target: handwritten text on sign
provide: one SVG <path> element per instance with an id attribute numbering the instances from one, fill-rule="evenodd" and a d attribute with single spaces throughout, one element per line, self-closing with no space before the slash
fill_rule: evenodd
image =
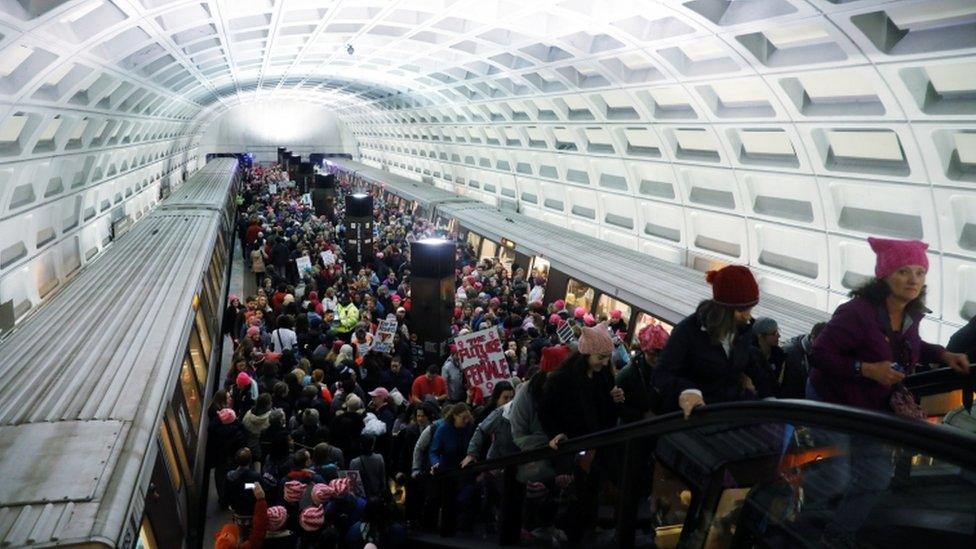
<path id="1" fill-rule="evenodd" d="M 509 368 L 497 330 L 493 328 L 484 330 L 456 337 L 457 355 L 464 375 L 469 387 L 479 387 L 485 396 L 490 395 L 496 383 L 510 378 Z"/>

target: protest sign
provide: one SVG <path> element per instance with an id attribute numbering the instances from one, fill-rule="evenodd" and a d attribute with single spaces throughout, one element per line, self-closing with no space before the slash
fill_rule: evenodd
<path id="1" fill-rule="evenodd" d="M 295 259 L 297 267 L 299 273 L 303 274 L 312 270 L 312 266 L 310 258 L 307 256 L 301 256 Z"/>
<path id="2" fill-rule="evenodd" d="M 457 356 L 462 370 L 469 387 L 479 387 L 485 396 L 490 395 L 496 383 L 510 378 L 509 368 L 497 329 L 490 328 L 456 337 L 454 342 L 457 347 Z"/>
<path id="3" fill-rule="evenodd" d="M 384 319 L 379 322 L 373 342 L 372 350 L 382 353 L 389 353 L 392 349 L 394 337 L 397 327 L 397 320 L 393 319 L 392 320 Z"/>
<path id="4" fill-rule="evenodd" d="M 269 183 L 268 186 L 268 190 L 270 194 L 276 194 L 278 191 L 278 185 L 274 183 Z"/>
<path id="5" fill-rule="evenodd" d="M 301 195 L 301 203 L 307 206 L 311 206 L 312 204 L 311 195 L 308 193 Z"/>
<path id="6" fill-rule="evenodd" d="M 329 250 L 319 253 L 323 261 L 324 266 L 327 267 L 334 265 L 336 261 L 336 258 L 333 252 Z"/>
<path id="7" fill-rule="evenodd" d="M 575 340 L 575 336 L 571 326 L 568 322 L 563 322 L 557 330 L 557 335 L 561 343 L 565 344 L 569 344 Z"/>
<path id="8" fill-rule="evenodd" d="M 364 486 L 359 470 L 339 470 L 338 473 L 339 478 L 350 478 L 350 491 L 357 496 L 365 498 L 366 496 Z"/>

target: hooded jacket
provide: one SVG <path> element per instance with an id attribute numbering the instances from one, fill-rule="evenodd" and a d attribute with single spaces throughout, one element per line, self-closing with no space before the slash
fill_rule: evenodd
<path id="1" fill-rule="evenodd" d="M 854 366 L 856 361 L 865 362 L 892 361 L 912 369 L 917 362 L 929 363 L 939 362 L 945 348 L 922 341 L 918 332 L 922 314 L 906 315 L 900 332 L 891 332 L 889 316 L 883 306 L 876 306 L 865 298 L 856 298 L 839 306 L 813 345 L 810 383 L 821 398 L 827 402 L 884 411 L 890 410 L 888 400 L 893 390 L 865 377 L 856 375 Z"/>

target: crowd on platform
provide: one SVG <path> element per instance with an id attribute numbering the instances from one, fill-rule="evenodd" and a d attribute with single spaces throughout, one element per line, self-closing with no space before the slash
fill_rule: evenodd
<path id="1" fill-rule="evenodd" d="M 278 165 L 250 169 L 239 197 L 238 235 L 243 258 L 253 274 L 256 290 L 246 297 L 230 296 L 222 331 L 234 341 L 233 365 L 209 406 L 208 462 L 214 471 L 220 506 L 232 509 L 236 520 L 218 533 L 217 547 L 391 547 L 403 543 L 408 528 L 495 532 L 501 519 L 501 470 L 472 476 L 453 474 L 476 462 L 548 447 L 620 424 L 680 410 L 687 416 L 703 404 L 770 398 L 805 398 L 918 417 L 918 403 L 899 382 L 920 363 L 942 363 L 963 371 L 976 339 L 972 324 L 947 350 L 919 338 L 928 259 L 922 242 L 870 239 L 877 256 L 876 277 L 836 311 L 831 321 L 781 345 L 776 319 L 750 317 L 761 293 L 749 268 L 732 265 L 707 274 L 714 296 L 674 327 L 652 322 L 633 336 L 619 310 L 600 318 L 560 300 L 544 303 L 545 276 L 524 265 L 505 265 L 497 258 L 479 258 L 468 242 L 375 196 L 374 255 L 357 269 L 348 268 L 342 244 L 345 231 L 342 196 L 357 182 L 341 177 L 334 216 L 318 216 Z M 494 329 L 504 344 L 509 379 L 494 384 L 489 395 L 467 380 L 455 345 L 442 363 L 427 362 L 416 328 L 427 320 L 412 310 L 410 242 L 435 235 L 457 240 L 455 309 L 450 331 L 457 336 Z M 520 466 L 517 479 L 524 490 L 523 539 L 550 543 L 577 542 L 593 531 L 601 492 L 619 478 L 619 455 L 593 450 Z M 853 477 L 824 536 L 831 545 L 851 544 L 872 505 L 892 476 L 879 443 L 847 466 L 877 465 L 870 474 Z M 377 328 L 383 320 L 397 321 L 390 351 L 378 352 Z M 311 268 L 299 268 L 303 257 L 310 258 Z"/>

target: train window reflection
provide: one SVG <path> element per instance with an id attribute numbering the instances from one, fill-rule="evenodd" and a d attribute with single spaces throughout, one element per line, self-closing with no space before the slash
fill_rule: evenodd
<path id="1" fill-rule="evenodd" d="M 498 252 L 500 261 L 507 271 L 511 272 L 511 267 L 515 260 L 515 253 L 514 251 L 504 247 L 500 247 Z"/>
<path id="2" fill-rule="evenodd" d="M 179 428 L 176 418 L 171 409 L 167 409 L 165 416 L 167 427 L 169 432 L 172 436 L 173 446 L 173 450 L 179 464 L 180 469 L 183 473 L 185 478 L 189 484 L 192 478 L 192 476 L 187 456 L 186 447 Z"/>
<path id="3" fill-rule="evenodd" d="M 662 326 L 667 333 L 670 334 L 673 327 L 671 324 L 662 321 L 653 316 L 643 312 L 638 313 L 634 328 L 631 332 L 632 344 L 639 347 L 638 334 L 643 328 L 652 323 L 656 323 Z"/>
<path id="4" fill-rule="evenodd" d="M 171 480 L 177 492 L 182 486 L 182 478 L 177 465 L 177 461 L 172 443 L 167 431 L 167 425 L 164 423 L 160 425 L 159 434 L 159 438 L 161 442 L 164 454 L 164 460 Z"/>
<path id="5" fill-rule="evenodd" d="M 467 242 L 471 244 L 476 253 L 480 249 L 481 237 L 477 234 L 473 232 L 469 231 L 467 234 Z"/>
<path id="6" fill-rule="evenodd" d="M 493 258 L 497 257 L 498 248 L 498 244 L 486 238 L 487 239 L 483 239 L 482 247 L 479 259 L 480 260 L 487 258 Z"/>
<path id="7" fill-rule="evenodd" d="M 611 311 L 618 310 L 622 312 L 622 318 L 625 323 L 629 321 L 631 314 L 631 305 L 605 294 L 602 294 L 597 302 L 596 315 L 599 318 L 609 319 Z"/>
<path id="8" fill-rule="evenodd" d="M 140 528 L 139 535 L 136 545 L 136 549 L 155 549 L 158 547 L 148 517 L 144 517 Z"/>
<path id="9" fill-rule="evenodd" d="M 196 329 L 191 329 L 189 348 L 189 354 L 192 361 L 198 382 L 200 387 L 206 387 L 208 367 L 208 356 L 204 353 L 199 336 Z"/>
<path id="10" fill-rule="evenodd" d="M 199 392 L 189 360 L 185 358 L 180 375 L 180 380 L 186 405 L 190 413 L 192 424 L 195 432 L 199 432 L 200 420 L 202 405 Z"/>
<path id="11" fill-rule="evenodd" d="M 211 340 L 208 327 L 202 311 L 197 310 L 195 319 L 196 327 L 202 347 L 205 356 L 209 358 L 211 355 Z"/>
<path id="12" fill-rule="evenodd" d="M 531 276 L 541 276 L 548 279 L 550 263 L 547 259 L 539 256 L 534 256 L 530 268 Z"/>
<path id="13" fill-rule="evenodd" d="M 574 279 L 570 279 L 567 286 L 567 292 L 565 298 L 566 303 L 568 308 L 582 307 L 588 311 L 592 308 L 594 293 L 594 289 Z"/>

